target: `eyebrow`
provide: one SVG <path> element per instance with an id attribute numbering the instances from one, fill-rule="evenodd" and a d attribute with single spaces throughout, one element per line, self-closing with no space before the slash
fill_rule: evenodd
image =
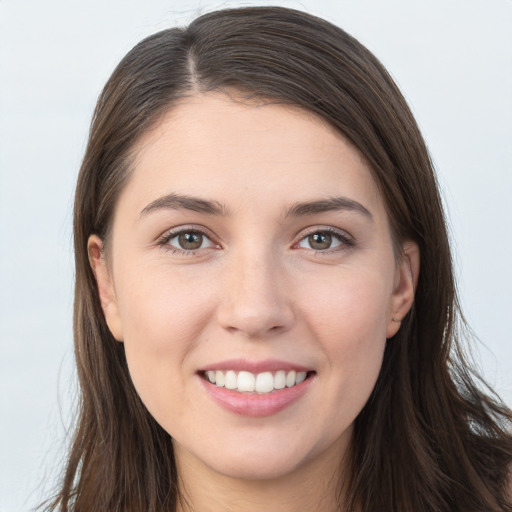
<path id="1" fill-rule="evenodd" d="M 373 216 L 367 208 L 357 201 L 344 197 L 333 197 L 325 199 L 295 203 L 285 211 L 284 217 L 297 216 L 302 216 L 334 211 L 350 211 L 362 214 L 372 221 L 374 220 Z"/>
<path id="2" fill-rule="evenodd" d="M 158 210 L 188 210 L 200 213 L 217 216 L 230 216 L 231 212 L 226 206 L 219 202 L 181 194 L 172 193 L 156 199 L 144 208 L 141 212 L 141 217 Z M 294 203 L 285 210 L 283 218 L 297 217 L 335 211 L 350 211 L 362 214 L 372 221 L 374 220 L 370 211 L 360 203 L 351 199 L 344 197 L 332 197 L 326 199 L 316 200 Z"/>
<path id="3" fill-rule="evenodd" d="M 179 210 L 183 209 L 206 214 L 218 216 L 229 216 L 230 214 L 229 210 L 223 205 L 217 201 L 212 201 L 187 195 L 172 193 L 156 199 L 144 208 L 141 212 L 141 217 L 157 210 Z"/>

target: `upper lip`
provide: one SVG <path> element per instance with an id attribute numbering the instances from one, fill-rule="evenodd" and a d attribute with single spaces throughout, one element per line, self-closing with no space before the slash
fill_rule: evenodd
<path id="1" fill-rule="evenodd" d="M 242 371 L 247 371 L 256 374 L 266 372 L 273 372 L 281 370 L 288 371 L 305 372 L 312 371 L 312 369 L 292 362 L 275 359 L 270 359 L 258 361 L 253 361 L 245 359 L 230 359 L 212 363 L 200 369 L 204 372 L 214 370 L 229 371 L 227 370 Z"/>

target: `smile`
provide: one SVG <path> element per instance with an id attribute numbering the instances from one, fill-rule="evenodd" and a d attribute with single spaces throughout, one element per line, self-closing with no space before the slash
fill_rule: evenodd
<path id="1" fill-rule="evenodd" d="M 273 372 L 252 373 L 247 371 L 241 371 L 229 370 L 225 371 L 221 370 L 209 370 L 204 373 L 205 378 L 215 386 L 242 393 L 249 393 L 266 394 L 286 388 L 291 388 L 303 382 L 307 378 L 308 373 L 303 371 L 297 372 L 293 370 L 288 371 L 280 370 Z"/>

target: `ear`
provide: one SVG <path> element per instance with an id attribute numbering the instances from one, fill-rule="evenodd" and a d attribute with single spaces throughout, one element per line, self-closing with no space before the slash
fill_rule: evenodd
<path id="1" fill-rule="evenodd" d="M 402 319 L 406 316 L 412 306 L 418 279 L 420 266 L 420 253 L 418 245 L 409 241 L 404 244 L 402 257 L 397 266 L 393 293 L 391 298 L 390 307 L 386 333 L 388 339 L 394 336 L 400 328 Z"/>
<path id="2" fill-rule="evenodd" d="M 117 302 L 112 276 L 105 257 L 103 249 L 103 241 L 96 235 L 91 235 L 88 240 L 88 251 L 89 261 L 96 279 L 100 302 L 107 324 L 112 334 L 117 341 L 123 341 L 122 325 Z"/>

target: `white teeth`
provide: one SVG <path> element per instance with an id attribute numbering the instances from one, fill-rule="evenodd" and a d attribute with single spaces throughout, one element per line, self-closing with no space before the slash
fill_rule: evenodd
<path id="1" fill-rule="evenodd" d="M 259 373 L 256 378 L 256 383 L 255 388 L 256 392 L 261 393 L 268 393 L 274 390 L 274 378 L 271 372 L 265 372 L 263 373 Z"/>
<path id="2" fill-rule="evenodd" d="M 255 377 L 251 372 L 241 371 L 238 375 L 238 380 L 237 385 L 238 391 L 243 392 L 251 392 L 255 390 Z"/>
<path id="3" fill-rule="evenodd" d="M 237 381 L 237 376 L 235 372 L 233 371 L 229 371 L 226 373 L 225 380 L 225 387 L 228 389 L 236 389 L 238 384 Z"/>
<path id="4" fill-rule="evenodd" d="M 223 387 L 225 384 L 225 376 L 223 372 L 218 370 L 217 370 L 215 374 L 215 381 L 217 386 Z"/>
<path id="5" fill-rule="evenodd" d="M 295 384 L 296 380 L 296 372 L 294 371 L 289 371 L 286 377 L 286 385 L 287 387 L 291 387 Z"/>
<path id="6" fill-rule="evenodd" d="M 205 372 L 207 380 L 217 386 L 240 392 L 254 392 L 262 394 L 268 393 L 288 387 L 292 387 L 301 383 L 307 378 L 307 372 L 301 372 L 280 370 L 274 373 L 270 372 L 264 372 L 257 374 L 245 371 L 241 371 L 237 373 L 233 370 L 226 371 L 216 370 L 209 370 Z"/>
<path id="7" fill-rule="evenodd" d="M 296 378 L 296 384 L 299 384 L 305 380 L 307 375 L 307 372 L 298 372 Z"/>
<path id="8" fill-rule="evenodd" d="M 274 377 L 274 388 L 278 390 L 283 389 L 286 385 L 286 375 L 285 371 L 277 371 Z"/>

